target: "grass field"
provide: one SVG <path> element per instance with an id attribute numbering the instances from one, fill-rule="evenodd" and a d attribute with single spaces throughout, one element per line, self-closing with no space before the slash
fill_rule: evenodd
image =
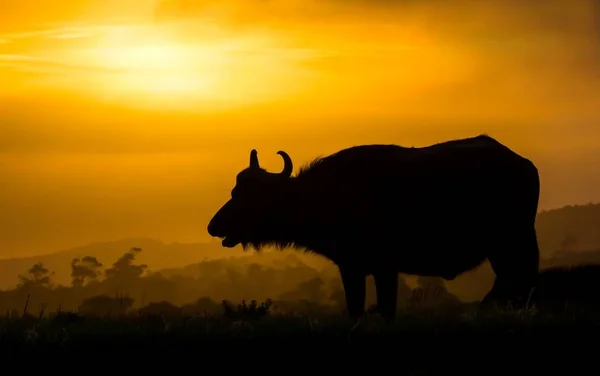
<path id="1" fill-rule="evenodd" d="M 23 352 L 61 352 L 72 353 L 96 351 L 111 353 L 134 348 L 145 352 L 213 350 L 221 346 L 230 350 L 237 347 L 244 348 L 250 343 L 259 343 L 263 349 L 276 349 L 285 343 L 303 343 L 311 349 L 326 349 L 333 345 L 346 348 L 371 349 L 379 345 L 388 347 L 390 343 L 416 341 L 422 343 L 429 343 L 474 339 L 494 341 L 504 338 L 536 338 L 542 340 L 546 338 L 575 338 L 579 341 L 587 337 L 600 335 L 600 315 L 567 313 L 559 314 L 546 314 L 533 309 L 526 310 L 482 313 L 473 308 L 467 308 L 459 312 L 441 312 L 433 310 L 425 310 L 418 312 L 401 312 L 393 324 L 387 326 L 378 315 L 367 315 L 357 323 L 341 315 L 290 315 L 277 314 L 251 315 L 234 317 L 228 314 L 191 316 L 175 315 L 171 316 L 130 314 L 118 317 L 87 317 L 72 313 L 49 314 L 42 317 L 28 316 L 15 318 L 5 317 L 0 320 L 0 345 L 3 354 Z"/>
<path id="2" fill-rule="evenodd" d="M 52 362 L 75 364 L 83 361 L 93 368 L 103 366 L 113 369 L 153 370 L 160 365 L 186 372 L 193 368 L 199 373 L 207 373 L 215 367 L 232 370 L 240 367 L 248 372 L 268 372 L 271 368 L 286 373 L 300 369 L 341 371 L 366 366 L 373 372 L 380 369 L 404 375 L 488 374 L 553 373 L 560 367 L 567 367 L 569 375 L 586 374 L 595 366 L 595 356 L 583 356 L 596 349 L 595 344 L 600 334 L 600 314 L 545 314 L 534 310 L 482 313 L 470 308 L 459 312 L 422 311 L 418 312 L 401 312 L 393 324 L 387 326 L 378 315 L 366 315 L 358 324 L 341 315 L 292 315 L 268 314 L 261 317 L 231 317 L 225 314 L 192 316 L 132 315 L 117 317 L 86 317 L 68 313 L 0 319 L 0 357 L 5 365 L 13 362 L 22 366 L 35 359 L 32 365 L 46 365 Z"/>
<path id="3" fill-rule="evenodd" d="M 588 266 L 575 269 L 557 269 L 544 272 L 536 297 L 539 305 L 531 304 L 527 309 L 483 312 L 473 303 L 433 308 L 418 304 L 408 306 L 399 312 L 394 324 L 386 325 L 378 314 L 367 313 L 357 324 L 340 312 L 284 313 L 274 310 L 270 300 L 262 303 L 237 305 L 225 302 L 213 312 L 205 313 L 201 311 L 191 314 L 167 303 L 150 304 L 144 309 L 120 311 L 123 303 L 118 298 L 119 309 L 107 315 L 66 312 L 42 312 L 36 315 L 25 307 L 20 313 L 13 311 L 0 318 L 0 360 L 27 359 L 59 359 L 63 362 L 86 359 L 100 359 L 152 367 L 159 362 L 171 365 L 188 363 L 197 368 L 211 364 L 226 368 L 244 365 L 250 367 L 274 367 L 274 362 L 285 360 L 285 366 L 277 368 L 280 372 L 308 365 L 318 370 L 326 363 L 336 367 L 351 366 L 357 362 L 374 365 L 391 364 L 402 374 L 428 374 L 473 373 L 486 375 L 502 369 L 509 373 L 556 373 L 559 366 L 568 367 L 563 373 L 580 374 L 579 369 L 597 369 L 595 352 L 597 340 L 600 336 L 600 299 L 597 289 L 600 266 Z M 110 303 L 111 298 L 105 297 L 100 306 Z M 488 365 L 484 370 L 478 368 L 481 361 Z"/>

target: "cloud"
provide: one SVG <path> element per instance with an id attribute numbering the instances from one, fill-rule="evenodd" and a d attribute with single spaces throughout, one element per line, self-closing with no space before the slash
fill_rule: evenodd
<path id="1" fill-rule="evenodd" d="M 103 22 L 116 19 L 126 22 L 133 21 L 139 21 L 148 17 L 147 13 L 155 6 L 157 0 L 41 0 L 22 1 L 14 0 L 1 0 L 0 5 L 0 32 L 26 31 L 42 27 L 63 26 L 69 24 L 83 24 L 88 25 L 92 23 Z"/>
<path id="2" fill-rule="evenodd" d="M 384 20 L 401 22 L 416 18 L 424 20 L 437 21 L 438 25 L 456 23 L 465 19 L 485 16 L 478 21 L 487 25 L 501 23 L 511 27 L 526 20 L 530 26 L 537 26 L 541 23 L 556 27 L 566 23 L 571 24 L 578 21 L 577 16 L 586 13 L 597 20 L 600 16 L 600 2 L 596 0 L 547 0 L 542 2 L 538 0 L 495 0 L 480 2 L 464 0 L 279 0 L 160 0 L 155 10 L 155 16 L 160 20 L 201 17 L 227 19 L 233 22 L 259 23 L 266 20 L 288 22 L 294 20 L 313 21 L 325 18 L 330 21 L 353 18 L 362 18 L 362 22 L 369 23 Z"/>
<path id="3" fill-rule="evenodd" d="M 33 38 L 61 39 L 82 38 L 89 37 L 90 33 L 84 28 L 68 27 L 60 27 L 58 28 L 45 28 L 20 32 L 6 33 L 2 35 L 2 38 L 6 40 L 13 40 Z"/>
<path id="4" fill-rule="evenodd" d="M 318 96 L 331 98 L 331 113 L 362 111 L 361 115 L 374 118 L 384 112 L 390 118 L 414 124 L 427 120 L 439 124 L 430 128 L 451 130 L 458 124 L 472 124 L 473 129 L 513 130 L 521 136 L 534 129 L 557 138 L 571 127 L 586 127 L 599 121 L 596 108 L 600 97 L 596 88 L 600 85 L 600 0 L 491 0 L 487 1 L 449 0 L 273 0 L 269 1 L 251 0 L 163 0 L 156 9 L 155 15 L 158 21 L 190 24 L 213 23 L 241 33 L 270 32 L 281 44 L 332 52 L 302 63 L 320 75 L 320 80 L 313 92 Z M 416 129 L 413 125 L 393 125 L 389 121 L 378 131 L 391 132 L 394 127 Z M 378 133 L 374 124 L 365 133 Z"/>
<path id="5" fill-rule="evenodd" d="M 127 70 L 123 68 L 107 67 L 95 62 L 84 63 L 76 62 L 81 60 L 72 57 L 80 51 L 85 50 L 86 43 L 85 39 L 94 39 L 100 37 L 106 32 L 118 26 L 108 24 L 83 27 L 62 27 L 40 28 L 23 31 L 0 34 L 0 44 L 5 44 L 0 50 L 0 74 L 5 73 L 7 69 L 15 73 L 27 73 L 36 74 L 51 73 L 59 75 L 65 73 L 123 73 Z"/>
<path id="6" fill-rule="evenodd" d="M 82 32 L 76 32 L 78 31 L 70 32 L 66 31 L 61 33 L 50 36 L 51 39 L 81 39 L 90 37 L 90 35 L 86 33 Z"/>
<path id="7" fill-rule="evenodd" d="M 482 2 L 462 0 L 219 0 L 160 0 L 155 10 L 155 17 L 158 22 L 190 21 L 189 23 L 209 22 L 240 31 L 271 29 L 274 34 L 306 41 L 307 45 L 318 45 L 322 49 L 326 41 L 335 40 L 335 48 L 345 45 L 351 45 L 353 49 L 364 48 L 365 53 L 373 52 L 383 46 L 397 48 L 401 43 L 406 48 L 415 48 L 433 40 L 460 48 L 466 47 L 469 52 L 485 59 L 487 55 L 516 53 L 524 62 L 531 55 L 545 55 L 548 59 L 561 58 L 558 50 L 562 49 L 562 55 L 572 55 L 571 63 L 590 69 L 597 69 L 600 61 L 600 0 L 493 0 Z M 432 43 L 424 48 L 438 47 Z"/>
<path id="8" fill-rule="evenodd" d="M 0 2 L 0 30 L 27 29 L 34 25 L 49 22 L 58 22 L 72 19 L 83 12 L 90 4 L 92 0 L 66 0 L 59 3 L 55 1 L 51 0 L 13 1 L 9 0 Z"/>
<path id="9" fill-rule="evenodd" d="M 70 63 L 64 60 L 36 56 L 13 54 L 0 54 L 0 67 L 12 68 L 21 72 L 42 73 L 48 72 L 55 73 L 74 73 L 78 71 L 82 72 L 101 73 L 121 73 L 128 70 L 124 68 L 112 68 L 100 66 Z"/>

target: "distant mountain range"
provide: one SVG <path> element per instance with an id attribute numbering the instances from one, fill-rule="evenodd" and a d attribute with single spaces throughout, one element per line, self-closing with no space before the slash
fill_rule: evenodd
<path id="1" fill-rule="evenodd" d="M 568 251 L 574 252 L 591 250 L 600 248 L 600 204 L 589 203 L 584 205 L 571 205 L 556 209 L 545 211 L 538 213 L 536 221 L 536 226 L 539 246 L 543 257 L 553 257 L 555 252 Z"/>
<path id="2" fill-rule="evenodd" d="M 106 268 L 111 267 L 114 262 L 130 249 L 134 247 L 143 249 L 136 258 L 136 264 L 147 264 L 150 271 L 156 271 L 163 268 L 179 268 L 208 259 L 244 255 L 239 249 L 229 249 L 221 247 L 220 242 L 200 243 L 177 243 L 165 244 L 159 240 L 148 238 L 130 238 L 107 242 L 99 242 L 51 254 L 20 258 L 0 259 L 0 289 L 14 288 L 18 281 L 18 274 L 25 274 L 34 263 L 41 262 L 50 270 L 56 273 L 53 279 L 55 283 L 67 285 L 70 283 L 71 261 L 75 258 L 81 258 L 87 256 L 95 256 Z"/>
<path id="3" fill-rule="evenodd" d="M 238 247 L 231 249 L 223 248 L 218 241 L 206 243 L 164 243 L 159 240 L 148 238 L 131 238 L 115 241 L 95 243 L 47 255 L 22 258 L 0 259 L 0 289 L 14 288 L 18 281 L 18 274 L 25 273 L 34 263 L 41 262 L 56 274 L 53 279 L 56 283 L 66 285 L 70 283 L 70 266 L 72 259 L 88 256 L 94 256 L 107 267 L 111 266 L 115 261 L 131 248 L 136 247 L 143 249 L 136 262 L 148 265 L 151 272 L 163 269 L 175 270 L 210 259 L 248 255 Z M 548 259 L 571 253 L 600 249 L 600 204 L 588 204 L 571 206 L 540 212 L 537 219 L 538 240 L 543 258 Z"/>

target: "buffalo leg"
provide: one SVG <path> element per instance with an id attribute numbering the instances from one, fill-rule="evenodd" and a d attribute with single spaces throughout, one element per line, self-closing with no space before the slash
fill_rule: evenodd
<path id="1" fill-rule="evenodd" d="M 340 267 L 340 274 L 344 289 L 347 309 L 349 316 L 353 319 L 358 319 L 363 315 L 365 306 L 366 294 L 366 274 L 357 270 L 350 268 L 346 268 Z"/>
<path id="2" fill-rule="evenodd" d="M 511 241 L 503 242 L 504 249 L 496 251 L 489 257 L 489 261 L 496 275 L 496 277 L 493 288 L 482 301 L 482 308 L 489 308 L 494 302 L 503 304 L 512 303 L 519 308 L 523 306 L 527 299 L 532 288 L 536 285 L 539 272 L 539 250 L 535 230 L 534 230 L 522 236 L 513 236 Z"/>
<path id="3" fill-rule="evenodd" d="M 485 295 L 480 304 L 480 309 L 485 310 L 490 310 L 494 308 L 499 308 L 501 302 L 505 302 L 506 300 L 502 295 L 503 288 L 500 286 L 501 280 L 496 276 L 494 283 L 490 291 Z"/>
<path id="4" fill-rule="evenodd" d="M 386 322 L 391 323 L 394 319 L 396 314 L 397 304 L 398 280 L 398 271 L 381 271 L 373 274 L 376 287 L 377 299 L 377 304 L 379 312 Z"/>

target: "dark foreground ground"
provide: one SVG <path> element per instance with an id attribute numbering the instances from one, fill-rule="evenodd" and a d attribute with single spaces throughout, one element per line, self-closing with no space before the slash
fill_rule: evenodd
<path id="1" fill-rule="evenodd" d="M 284 361 L 285 366 L 278 366 L 279 372 L 300 367 L 353 367 L 358 363 L 396 368 L 400 374 L 491 374 L 507 368 L 511 373 L 558 372 L 559 367 L 567 367 L 569 374 L 586 374 L 598 371 L 597 350 L 600 337 L 600 315 L 578 313 L 548 314 L 533 310 L 485 313 L 473 310 L 453 313 L 427 312 L 400 313 L 394 325 L 387 325 L 376 315 L 367 316 L 357 324 L 340 315 L 315 316 L 285 315 L 270 315 L 260 318 L 241 319 L 221 316 L 167 317 L 161 315 L 102 318 L 84 317 L 67 313 L 45 317 L 0 318 L 0 356 L 4 361 L 53 359 L 67 362 L 84 361 L 89 365 L 95 358 L 122 364 L 135 360 L 136 364 L 152 365 L 158 362 L 176 364 L 194 363 L 198 367 L 235 367 L 241 361 L 248 367 L 273 367 L 277 361 Z"/>

